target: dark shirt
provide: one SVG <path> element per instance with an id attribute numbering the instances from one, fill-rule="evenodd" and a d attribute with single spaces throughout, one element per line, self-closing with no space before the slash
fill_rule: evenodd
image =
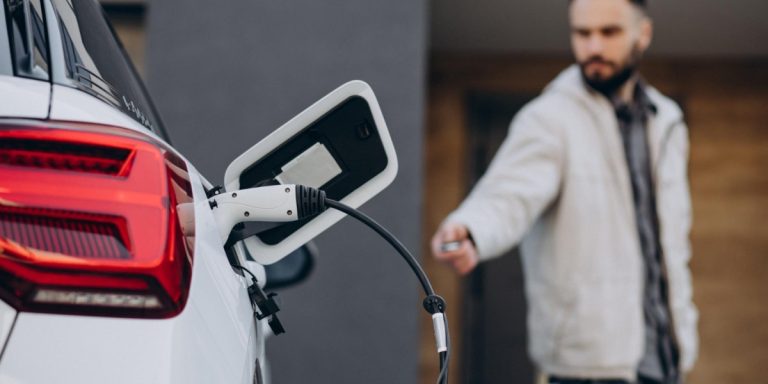
<path id="1" fill-rule="evenodd" d="M 618 121 L 624 147 L 632 187 L 636 221 L 644 265 L 645 279 L 643 305 L 646 333 L 645 351 L 638 367 L 638 375 L 665 383 L 679 383 L 678 362 L 678 354 L 671 330 L 672 326 L 667 297 L 667 284 L 659 237 L 659 228 L 646 127 L 650 115 L 656 113 L 656 108 L 647 96 L 641 80 L 636 87 L 632 103 L 628 104 L 614 97 L 612 101 Z"/>

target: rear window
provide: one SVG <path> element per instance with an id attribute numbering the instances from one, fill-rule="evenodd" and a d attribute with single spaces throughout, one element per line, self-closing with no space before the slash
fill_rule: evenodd
<path id="1" fill-rule="evenodd" d="M 66 79 L 54 78 L 54 82 L 74 87 L 86 92 L 113 106 L 151 130 L 163 134 L 162 123 L 137 73 L 129 60 L 105 16 L 101 5 L 92 0 L 51 0 L 56 11 L 57 23 L 62 44 Z"/>
<path id="2" fill-rule="evenodd" d="M 5 0 L 3 8 L 5 27 L 0 35 L 0 48 L 4 49 L 3 53 L 4 59 L 0 59 L 0 71 L 10 64 L 11 68 L 5 68 L 6 71 L 10 69 L 15 76 L 45 80 L 49 80 L 47 38 L 41 0 Z"/>

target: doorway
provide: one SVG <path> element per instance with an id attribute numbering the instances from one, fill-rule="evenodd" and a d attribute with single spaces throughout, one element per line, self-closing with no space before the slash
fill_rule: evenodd
<path id="1" fill-rule="evenodd" d="M 463 290 L 464 300 L 463 321 L 462 382 L 470 384 L 528 383 L 534 376 L 534 369 L 527 355 L 526 322 L 526 306 L 523 285 L 523 277 L 518 249 L 514 249 L 501 257 L 481 264 L 469 276 Z M 508 128 L 513 116 L 536 95 L 501 92 L 479 92 L 470 92 L 466 98 L 467 122 L 466 126 L 469 150 L 469 181 L 467 193 L 484 173 L 501 143 L 508 134 Z"/>

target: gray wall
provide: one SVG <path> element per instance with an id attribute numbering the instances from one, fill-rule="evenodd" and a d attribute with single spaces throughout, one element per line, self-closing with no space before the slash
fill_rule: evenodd
<path id="1" fill-rule="evenodd" d="M 398 153 L 401 171 L 392 186 L 362 208 L 387 227 L 412 250 L 419 250 L 421 216 L 422 142 L 427 17 L 425 0 L 285 1 L 250 0 L 246 1 L 150 1 L 148 19 L 147 82 L 166 121 L 174 142 L 213 183 L 221 183 L 225 167 L 232 159 L 311 103 L 345 81 L 358 78 L 370 83 L 379 98 Z M 412 383 L 417 381 L 418 359 L 418 316 L 427 316 L 420 309 L 421 296 L 416 281 L 399 256 L 369 230 L 348 218 L 317 239 L 321 252 L 314 275 L 305 284 L 283 292 L 283 320 L 288 333 L 272 339 L 268 344 L 274 383 Z"/>

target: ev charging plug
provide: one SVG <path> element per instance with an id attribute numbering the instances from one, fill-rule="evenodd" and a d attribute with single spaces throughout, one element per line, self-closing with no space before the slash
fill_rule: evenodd
<path id="1" fill-rule="evenodd" d="M 325 210 L 325 191 L 299 185 L 287 184 L 281 185 L 265 186 L 224 193 L 209 198 L 209 203 L 219 228 L 222 240 L 226 241 L 235 225 L 244 222 L 289 222 L 299 220 L 313 216 Z"/>
<path id="2" fill-rule="evenodd" d="M 295 192 L 296 185 L 274 185 L 247 189 L 224 193 L 210 197 L 209 203 L 219 228 L 220 234 L 223 241 L 227 239 L 234 226 L 242 222 L 258 221 L 269 222 L 287 222 L 299 220 L 299 213 L 297 209 L 297 196 Z"/>

